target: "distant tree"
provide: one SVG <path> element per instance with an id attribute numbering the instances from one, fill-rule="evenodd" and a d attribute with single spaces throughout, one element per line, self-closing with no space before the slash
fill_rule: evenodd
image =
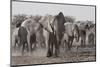
<path id="1" fill-rule="evenodd" d="M 35 17 L 34 15 L 34 20 L 38 22 L 41 18 L 43 16 L 37 15 Z"/>
<path id="2" fill-rule="evenodd" d="M 71 23 L 75 22 L 75 18 L 72 16 L 65 16 L 66 23 L 67 22 L 71 22 Z"/>
<path id="3" fill-rule="evenodd" d="M 92 22 L 94 21 L 88 21 L 87 19 L 87 23 L 90 28 L 93 28 L 95 25 L 96 24 Z"/>
<path id="4" fill-rule="evenodd" d="M 30 15 L 29 18 L 33 19 L 38 22 L 41 18 L 43 16 L 37 15 L 36 16 Z"/>
<path id="5" fill-rule="evenodd" d="M 22 14 L 17 14 L 19 15 L 14 15 L 12 19 L 12 25 L 20 24 L 19 25 L 23 22 L 23 21 L 27 19 L 26 15 Z"/>

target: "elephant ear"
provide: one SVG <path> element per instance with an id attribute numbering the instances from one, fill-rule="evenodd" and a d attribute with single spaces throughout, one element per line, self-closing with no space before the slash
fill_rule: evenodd
<path id="1" fill-rule="evenodd" d="M 47 24 L 47 17 L 46 16 L 42 17 L 39 21 L 39 23 L 43 25 L 44 26 L 48 25 Z"/>
<path id="2" fill-rule="evenodd" d="M 31 24 L 32 22 L 32 20 L 30 19 L 26 19 L 26 20 L 22 22 L 21 26 L 24 26 L 25 27 Z"/>
<path id="3" fill-rule="evenodd" d="M 52 32 L 52 29 L 50 25 L 50 21 L 49 17 L 50 19 L 49 15 L 45 15 L 47 16 L 43 16 L 39 21 L 39 22 L 43 27 L 43 29 L 44 27 L 47 31 Z"/>
<path id="4" fill-rule="evenodd" d="M 34 19 L 36 22 L 40 22 L 38 21 L 40 20 L 42 16 L 41 16 L 38 15 L 34 17 Z"/>

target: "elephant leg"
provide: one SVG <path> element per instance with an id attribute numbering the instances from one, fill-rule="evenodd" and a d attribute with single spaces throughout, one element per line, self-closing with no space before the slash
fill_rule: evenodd
<path id="1" fill-rule="evenodd" d="M 71 39 L 69 42 L 69 50 L 71 50 Z"/>
<path id="2" fill-rule="evenodd" d="M 68 41 L 68 50 L 70 50 L 71 42 L 70 38 L 71 39 L 69 36 Z"/>
<path id="3" fill-rule="evenodd" d="M 70 41 L 68 39 L 68 50 L 70 50 Z"/>
<path id="4" fill-rule="evenodd" d="M 19 36 L 16 36 L 15 43 L 16 43 L 16 47 L 19 48 L 20 46 L 20 40 Z"/>
<path id="5" fill-rule="evenodd" d="M 14 49 L 16 49 L 16 38 L 14 44 Z"/>
<path id="6" fill-rule="evenodd" d="M 52 44 L 48 44 L 48 46 L 47 57 L 51 57 L 51 50 L 50 45 Z"/>
<path id="7" fill-rule="evenodd" d="M 54 46 L 56 47 L 55 50 L 55 57 L 59 57 L 58 56 L 59 51 L 58 46 Z"/>
<path id="8" fill-rule="evenodd" d="M 59 49 L 59 42 L 55 42 L 55 57 L 58 57 Z"/>
<path id="9" fill-rule="evenodd" d="M 29 50 L 28 43 L 26 41 L 26 47 L 28 53 Z"/>
<path id="10" fill-rule="evenodd" d="M 94 34 L 91 39 L 92 39 L 91 42 L 92 40 L 91 44 L 93 47 L 94 43 Z"/>
<path id="11" fill-rule="evenodd" d="M 81 37 L 81 45 L 83 48 L 83 41 Z"/>
<path id="12" fill-rule="evenodd" d="M 30 38 L 30 34 L 28 30 L 27 39 L 28 47 L 29 51 L 29 55 L 31 55 L 31 49 Z"/>
<path id="13" fill-rule="evenodd" d="M 87 36 L 82 36 L 81 39 L 81 43 L 82 47 L 85 47 L 85 37 Z"/>
<path id="14" fill-rule="evenodd" d="M 36 43 L 35 41 L 34 46 L 36 48 L 37 48 Z"/>
<path id="15" fill-rule="evenodd" d="M 51 43 L 51 57 L 53 54 L 53 43 Z"/>
<path id="16" fill-rule="evenodd" d="M 49 39 L 47 39 L 49 38 L 45 39 L 45 44 L 47 49 L 50 45 L 49 44 Z"/>
<path id="17" fill-rule="evenodd" d="M 34 37 L 30 36 L 30 50 L 32 53 L 33 47 L 34 41 L 33 43 L 33 38 Z"/>
<path id="18" fill-rule="evenodd" d="M 68 48 L 68 43 L 65 39 L 64 44 L 65 48 L 64 46 L 65 50 L 66 52 Z"/>
<path id="19" fill-rule="evenodd" d="M 61 41 L 61 47 L 64 48 L 65 46 L 65 40 L 63 38 Z"/>
<path id="20" fill-rule="evenodd" d="M 24 55 L 25 43 L 22 43 L 22 55 Z"/>
<path id="21" fill-rule="evenodd" d="M 67 43 L 65 39 L 61 45 L 63 45 L 63 49 L 66 51 L 67 46 L 66 43 Z"/>
<path id="22" fill-rule="evenodd" d="M 34 42 L 34 48 L 33 46 L 32 51 L 36 49 L 37 45 L 36 47 L 36 42 Z M 39 42 L 39 44 L 40 44 L 40 43 Z M 31 47 L 32 47 L 32 46 L 31 45 Z"/>
<path id="23" fill-rule="evenodd" d="M 81 41 L 81 46 L 84 47 L 84 38 L 82 36 Z"/>
<path id="24" fill-rule="evenodd" d="M 30 49 L 32 53 L 32 41 L 30 44 Z"/>
<path id="25" fill-rule="evenodd" d="M 95 42 L 95 38 L 94 34 L 92 34 L 91 39 L 91 45 L 93 46 Z"/>
<path id="26" fill-rule="evenodd" d="M 86 40 L 85 36 L 83 42 L 84 48 L 85 46 L 85 38 Z"/>
<path id="27" fill-rule="evenodd" d="M 41 44 L 43 45 L 40 45 L 44 48 L 46 48 L 46 45 L 44 40 Z"/>
<path id="28" fill-rule="evenodd" d="M 15 42 L 14 49 L 20 48 L 19 47 L 18 39 L 15 39 Z"/>
<path id="29" fill-rule="evenodd" d="M 73 42 L 73 36 L 70 41 L 70 49 L 71 49 Z"/>
<path id="30" fill-rule="evenodd" d="M 18 47 L 19 50 L 21 47 L 21 42 L 19 37 L 18 39 L 18 43 L 17 41 Z"/>
<path id="31" fill-rule="evenodd" d="M 47 53 L 47 57 L 51 57 L 51 39 L 49 37 L 48 44 L 48 48 L 47 46 L 48 50 Z"/>
<path id="32" fill-rule="evenodd" d="M 14 47 L 15 49 L 18 45 L 19 48 L 18 39 L 19 38 L 15 38 L 15 43 Z"/>

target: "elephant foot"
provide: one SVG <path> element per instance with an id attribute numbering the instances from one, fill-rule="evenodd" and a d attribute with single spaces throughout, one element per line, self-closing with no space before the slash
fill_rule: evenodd
<path id="1" fill-rule="evenodd" d="M 60 57 L 58 55 L 54 55 L 54 58 Z"/>
<path id="2" fill-rule="evenodd" d="M 72 49 L 71 48 L 68 44 L 68 51 Z"/>
<path id="3" fill-rule="evenodd" d="M 51 57 L 51 55 L 47 55 L 47 57 Z"/>
<path id="4" fill-rule="evenodd" d="M 52 56 L 51 52 L 48 52 L 47 55 L 47 57 L 51 57 Z"/>
<path id="5" fill-rule="evenodd" d="M 71 50 L 71 47 L 68 47 L 68 50 Z"/>
<path id="6" fill-rule="evenodd" d="M 51 57 L 52 55 L 51 54 L 47 54 L 47 57 Z"/>
<path id="7" fill-rule="evenodd" d="M 29 52 L 29 49 L 27 47 L 27 52 Z"/>
<path id="8" fill-rule="evenodd" d="M 30 52 L 32 53 L 33 52 L 33 48 Z"/>
<path id="9" fill-rule="evenodd" d="M 22 50 L 22 56 L 24 56 L 24 52 Z"/>
<path id="10" fill-rule="evenodd" d="M 86 46 L 84 45 L 80 46 L 83 48 Z"/>
<path id="11" fill-rule="evenodd" d="M 57 57 L 59 57 L 58 53 L 55 53 L 54 55 L 55 59 Z"/>

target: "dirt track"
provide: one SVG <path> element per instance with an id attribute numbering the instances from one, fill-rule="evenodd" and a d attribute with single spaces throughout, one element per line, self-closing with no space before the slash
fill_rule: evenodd
<path id="1" fill-rule="evenodd" d="M 87 61 L 95 61 L 96 59 L 95 50 L 95 46 L 93 47 L 87 47 L 83 48 L 79 47 L 78 50 L 74 47 L 69 51 L 66 51 L 65 53 L 64 49 L 60 49 L 60 54 L 58 58 L 51 57 L 49 58 L 46 57 L 47 49 L 43 48 L 38 48 L 31 53 L 31 55 L 30 55 L 26 52 L 25 51 L 25 55 L 22 56 L 20 51 L 18 50 L 16 50 L 16 51 L 12 49 L 12 65 L 20 65 L 35 64 L 40 64 L 51 63 L 55 63 L 68 62 L 72 62 Z"/>

